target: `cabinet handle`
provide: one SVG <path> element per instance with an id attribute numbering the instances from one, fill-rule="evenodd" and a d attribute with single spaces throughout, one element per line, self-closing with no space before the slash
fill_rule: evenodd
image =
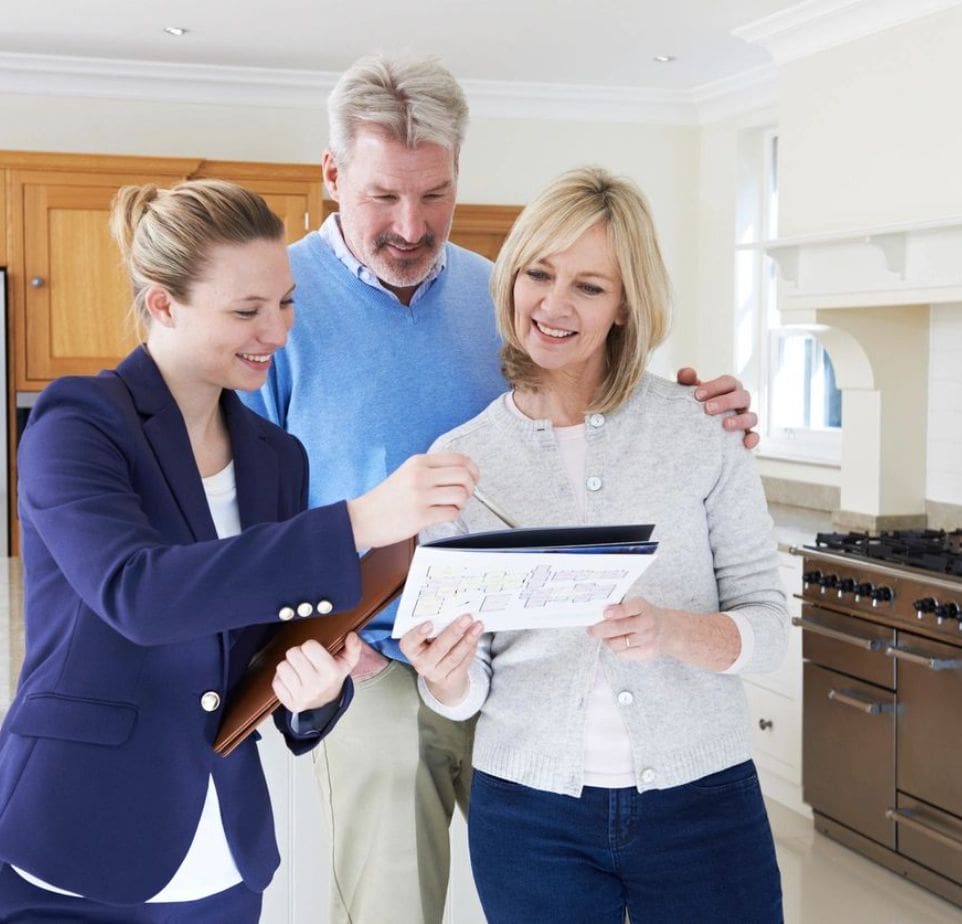
<path id="1" fill-rule="evenodd" d="M 758 723 L 759 730 L 765 731 L 764 730 L 773 728 L 773 720 L 761 718 Z"/>
<path id="2" fill-rule="evenodd" d="M 30 284 L 34 288 L 42 288 L 45 284 L 45 279 L 40 276 L 35 276 L 31 278 Z"/>
<path id="3" fill-rule="evenodd" d="M 883 639 L 866 638 L 837 630 L 805 617 L 792 617 L 792 624 L 805 630 L 859 647 L 872 652 L 880 651 L 886 643 Z"/>
<path id="4" fill-rule="evenodd" d="M 948 833 L 930 826 L 918 819 L 910 811 L 890 808 L 885 811 L 886 817 L 897 824 L 903 825 L 919 833 L 927 836 L 944 845 L 962 851 L 962 841 Z"/>
<path id="5" fill-rule="evenodd" d="M 862 699 L 851 692 L 847 692 L 830 689 L 828 693 L 828 699 L 859 710 L 869 715 L 876 715 L 893 712 L 895 707 L 891 704 Z"/>
<path id="6" fill-rule="evenodd" d="M 888 645 L 885 649 L 885 654 L 891 657 L 926 667 L 934 671 L 947 670 L 957 670 L 962 669 L 962 660 L 938 658 L 931 655 L 922 650 L 915 650 L 908 648 L 903 648 L 896 645 Z"/>

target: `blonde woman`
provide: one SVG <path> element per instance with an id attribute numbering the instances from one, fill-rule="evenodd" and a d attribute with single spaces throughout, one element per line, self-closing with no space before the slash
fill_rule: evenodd
<path id="1" fill-rule="evenodd" d="M 438 439 L 432 451 L 467 453 L 479 466 L 484 490 L 526 526 L 653 522 L 659 555 L 622 604 L 610 607 L 591 629 L 483 633 L 483 624 L 466 615 L 431 641 L 429 624 L 410 631 L 401 646 L 419 673 L 422 696 L 431 708 L 452 719 L 479 715 L 475 736 L 469 832 L 473 871 L 485 913 L 492 924 L 552 920 L 575 924 L 622 924 L 626 912 L 637 922 L 702 921 L 775 922 L 781 920 L 780 884 L 773 843 L 750 752 L 748 715 L 739 673 L 776 668 L 786 645 L 787 616 L 761 483 L 737 433 L 725 432 L 703 413 L 691 390 L 645 371 L 649 353 L 665 337 L 668 321 L 668 282 L 647 203 L 634 185 L 598 169 L 582 169 L 559 177 L 521 214 L 496 263 L 492 287 L 510 392 L 496 399 L 480 415 Z M 470 501 L 456 522 L 427 530 L 428 537 L 496 528 L 500 525 L 478 502 Z"/>
<path id="2" fill-rule="evenodd" d="M 349 608 L 359 597 L 358 549 L 388 544 L 457 514 L 474 485 L 474 468 L 461 456 L 414 457 L 365 496 L 306 511 L 307 459 L 298 441 L 243 407 L 233 391 L 260 388 L 293 320 L 293 289 L 281 223 L 259 197 L 231 184 L 195 180 L 164 190 L 151 186 L 121 189 L 112 216 L 147 339 L 113 371 L 56 381 L 37 400 L 19 450 L 20 510 L 25 586 L 26 655 L 17 692 L 0 734 L 0 917 L 5 922 L 254 922 L 278 861 L 269 799 L 253 737 L 223 760 L 211 750 L 226 698 L 273 624 Z M 331 729 L 352 698 L 351 672 L 361 644 L 350 636 L 343 654 L 334 659 L 316 642 L 291 649 L 277 670 L 273 687 L 283 707 L 274 718 L 293 753 L 307 752 Z"/>

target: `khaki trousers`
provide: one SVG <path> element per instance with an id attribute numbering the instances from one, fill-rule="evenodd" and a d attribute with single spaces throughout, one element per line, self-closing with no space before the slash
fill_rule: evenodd
<path id="1" fill-rule="evenodd" d="M 449 827 L 456 803 L 466 815 L 470 783 L 474 721 L 454 722 L 441 717 L 423 705 L 417 691 L 416 674 L 408 664 L 392 661 L 382 672 L 357 684 L 354 700 L 334 731 L 314 750 L 315 772 L 330 833 L 332 871 L 330 924 L 442 924 L 450 864 Z"/>

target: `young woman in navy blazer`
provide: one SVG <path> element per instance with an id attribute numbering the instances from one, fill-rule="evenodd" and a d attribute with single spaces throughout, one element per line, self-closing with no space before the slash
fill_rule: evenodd
<path id="1" fill-rule="evenodd" d="M 18 469 L 25 591 L 26 655 L 16 695 L 0 731 L 0 914 L 2 921 L 257 921 L 264 888 L 279 863 L 268 794 L 253 737 L 224 760 L 211 750 L 226 699 L 249 660 L 279 621 L 349 608 L 360 598 L 358 550 L 397 542 L 430 524 L 455 517 L 472 491 L 478 473 L 464 456 L 414 457 L 368 495 L 306 511 L 308 475 L 305 452 L 298 441 L 242 406 L 233 391 L 259 389 L 293 321 L 292 287 L 281 223 L 260 197 L 227 183 L 193 180 L 163 191 L 151 186 L 121 189 L 114 206 L 113 229 L 125 257 L 147 339 L 114 370 L 56 381 L 38 399 L 20 445 Z M 282 706 L 274 720 L 294 754 L 307 751 L 329 732 L 350 701 L 359 640 L 350 636 L 344 652 L 334 659 L 317 642 L 290 649 L 273 684 Z"/>

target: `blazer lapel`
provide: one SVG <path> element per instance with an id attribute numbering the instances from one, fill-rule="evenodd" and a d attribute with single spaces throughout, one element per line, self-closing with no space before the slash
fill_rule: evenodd
<path id="1" fill-rule="evenodd" d="M 157 459 L 172 494 L 196 541 L 216 539 L 216 532 L 181 412 L 155 364 L 144 347 L 140 347 L 128 356 L 117 368 L 117 373 L 125 383 L 143 420 L 143 431 Z"/>
<path id="2" fill-rule="evenodd" d="M 241 403 L 234 392 L 225 390 L 221 402 L 225 415 L 232 445 L 237 499 L 242 529 L 258 523 L 277 521 L 279 516 L 279 467 L 277 454 L 269 444 L 258 425 L 259 421 Z"/>

